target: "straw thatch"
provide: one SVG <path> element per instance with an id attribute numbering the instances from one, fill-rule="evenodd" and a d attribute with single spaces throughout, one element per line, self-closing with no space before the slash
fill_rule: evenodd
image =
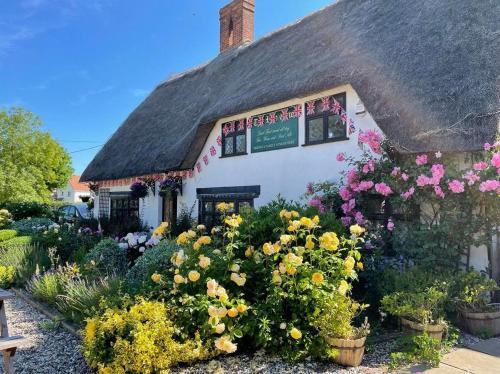
<path id="1" fill-rule="evenodd" d="M 259 40 L 223 53 L 207 64 L 162 83 L 130 115 L 85 170 L 81 180 L 99 180 L 120 178 L 192 167 L 215 121 L 219 118 L 344 84 L 351 84 L 385 135 L 397 143 L 401 152 L 417 152 L 438 150 L 451 152 L 477 150 L 486 141 L 492 140 L 498 131 L 499 111 L 500 29 L 500 0 L 340 0 L 335 4 Z"/>

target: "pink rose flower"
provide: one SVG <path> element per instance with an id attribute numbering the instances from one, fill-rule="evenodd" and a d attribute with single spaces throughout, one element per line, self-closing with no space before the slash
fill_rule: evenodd
<path id="1" fill-rule="evenodd" d="M 326 207 L 323 204 L 321 198 L 317 197 L 315 198 L 314 198 L 309 201 L 309 205 L 312 206 L 316 207 L 320 213 L 324 213 L 326 211 Z"/>
<path id="2" fill-rule="evenodd" d="M 343 153 L 338 153 L 336 157 L 336 160 L 340 162 L 344 161 L 345 159 L 345 154 Z"/>
<path id="3" fill-rule="evenodd" d="M 485 143 L 483 147 L 485 151 L 489 151 L 492 147 L 489 143 Z"/>
<path id="4" fill-rule="evenodd" d="M 406 192 L 405 192 L 401 194 L 401 196 L 404 200 L 408 200 L 414 193 L 415 191 L 414 187 L 409 188 Z"/>
<path id="5" fill-rule="evenodd" d="M 341 205 L 341 207 L 344 213 L 344 214 L 348 215 L 347 214 L 351 213 L 355 206 L 355 199 L 350 199 L 349 201 Z"/>
<path id="6" fill-rule="evenodd" d="M 491 165 L 492 165 L 496 168 L 500 168 L 500 152 L 496 152 L 492 157 L 491 161 Z"/>
<path id="7" fill-rule="evenodd" d="M 372 181 L 361 181 L 358 185 L 356 191 L 360 192 L 361 191 L 366 191 L 370 189 L 374 186 L 374 182 Z"/>
<path id="8" fill-rule="evenodd" d="M 352 217 L 344 216 L 345 217 L 341 217 L 341 222 L 342 220 L 343 225 L 347 227 L 350 226 L 350 225 L 352 221 Z"/>
<path id="9" fill-rule="evenodd" d="M 486 180 L 480 184 L 479 190 L 482 192 L 488 192 L 495 191 L 498 189 L 500 189 L 500 181 L 494 180 Z"/>
<path id="10" fill-rule="evenodd" d="M 345 187 L 340 188 L 339 193 L 343 201 L 348 201 L 352 196 L 351 192 L 348 187 L 343 186 Z"/>
<path id="11" fill-rule="evenodd" d="M 454 193 L 460 193 L 464 192 L 464 183 L 458 180 L 454 180 L 448 183 L 448 185 L 449 190 L 450 190 Z"/>
<path id="12" fill-rule="evenodd" d="M 362 172 L 366 174 L 367 173 L 371 171 L 372 173 L 375 169 L 375 160 L 371 159 L 363 166 Z"/>
<path id="13" fill-rule="evenodd" d="M 410 178 L 409 177 L 406 173 L 402 173 L 401 176 L 401 178 L 404 180 L 402 181 L 406 181 Z"/>
<path id="14" fill-rule="evenodd" d="M 309 196 L 310 195 L 314 194 L 314 187 L 313 183 L 308 183 L 306 187 L 306 192 Z"/>
<path id="15" fill-rule="evenodd" d="M 384 196 L 388 196 L 393 193 L 392 192 L 391 188 L 386 184 L 382 182 L 382 183 L 375 184 L 375 190 L 380 194 Z"/>
<path id="16" fill-rule="evenodd" d="M 417 165 L 421 166 L 426 164 L 428 160 L 428 159 L 427 155 L 423 154 L 424 155 L 419 155 L 417 156 L 415 161 Z"/>
<path id="17" fill-rule="evenodd" d="M 356 169 L 352 169 L 347 172 L 347 180 L 348 184 L 352 184 L 358 181 L 358 177 Z"/>
<path id="18" fill-rule="evenodd" d="M 437 179 L 439 180 L 444 176 L 445 172 L 444 166 L 441 164 L 433 164 L 431 168 L 432 176 Z"/>
<path id="19" fill-rule="evenodd" d="M 362 213 L 360 212 L 356 212 L 355 217 L 354 217 L 357 224 L 359 225 L 363 225 L 367 222 L 366 221 Z"/>
<path id="20" fill-rule="evenodd" d="M 431 183 L 430 180 L 430 178 L 422 174 L 418 176 L 416 182 L 417 182 L 417 186 L 422 187 L 427 185 Z"/>
<path id="21" fill-rule="evenodd" d="M 481 178 L 471 170 L 470 170 L 462 177 L 468 181 L 468 185 L 471 186 L 475 184 L 475 182 L 479 181 Z"/>
<path id="22" fill-rule="evenodd" d="M 444 198 L 445 196 L 444 192 L 442 191 L 441 187 L 436 185 L 435 187 L 434 185 L 434 190 L 436 195 L 441 198 Z"/>
<path id="23" fill-rule="evenodd" d="M 485 169 L 489 166 L 488 165 L 486 162 L 482 161 L 474 164 L 473 165 L 473 169 L 477 171 L 480 171 Z"/>
<path id="24" fill-rule="evenodd" d="M 382 135 L 377 132 L 373 130 L 369 130 L 365 132 L 359 130 L 358 138 L 358 142 L 363 144 L 367 144 L 375 154 L 382 154 L 382 152 L 380 144 L 382 140 Z"/>
<path id="25" fill-rule="evenodd" d="M 396 177 L 400 172 L 400 167 L 394 167 L 391 173 L 391 176 Z"/>

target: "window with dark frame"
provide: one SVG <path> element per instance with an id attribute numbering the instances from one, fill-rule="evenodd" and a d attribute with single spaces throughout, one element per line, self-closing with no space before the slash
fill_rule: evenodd
<path id="1" fill-rule="evenodd" d="M 111 202 L 110 217 L 111 219 L 122 220 L 133 217 L 139 217 L 139 199 L 134 199 L 129 196 L 125 195 L 121 195 L 115 196 L 111 195 L 110 204 Z"/>
<path id="2" fill-rule="evenodd" d="M 222 124 L 222 157 L 228 157 L 246 154 L 246 127 L 244 121 L 240 121 L 232 122 Z"/>
<path id="3" fill-rule="evenodd" d="M 335 112 L 332 109 L 335 99 L 340 105 L 342 109 L 346 108 L 346 94 L 344 93 L 328 96 L 328 102 L 324 102 L 321 98 L 310 102 L 306 105 L 314 104 L 314 109 L 311 114 L 307 114 L 305 118 L 305 144 L 308 145 L 319 144 L 343 140 L 347 140 L 347 124 L 341 118 L 341 111 Z M 311 111 L 307 110 L 308 113 Z"/>

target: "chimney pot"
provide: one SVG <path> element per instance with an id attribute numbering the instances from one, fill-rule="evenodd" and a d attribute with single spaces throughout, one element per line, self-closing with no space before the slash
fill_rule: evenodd
<path id="1" fill-rule="evenodd" d="M 220 51 L 221 53 L 234 46 L 237 46 L 243 43 L 253 41 L 254 29 L 255 0 L 233 0 L 232 2 L 220 9 Z"/>

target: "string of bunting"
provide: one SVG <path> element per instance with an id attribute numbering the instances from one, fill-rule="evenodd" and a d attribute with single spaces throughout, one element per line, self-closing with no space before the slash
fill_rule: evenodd
<path id="1" fill-rule="evenodd" d="M 245 118 L 240 119 L 226 123 L 222 125 L 222 133 L 226 136 L 236 131 L 241 131 L 255 127 L 271 126 L 288 120 L 294 118 L 299 118 L 303 116 L 303 104 L 297 104 L 283 109 Z M 211 145 L 207 153 L 202 156 L 193 169 L 178 171 L 172 171 L 165 173 L 160 173 L 137 177 L 103 181 L 99 182 L 99 187 L 108 187 L 128 185 L 146 178 L 155 180 L 160 182 L 166 178 L 172 177 L 189 178 L 193 178 L 195 171 L 199 174 L 203 171 L 202 165 L 208 166 L 211 157 L 217 156 L 217 149 L 215 145 Z M 348 132 L 350 136 L 357 131 L 353 120 L 347 116 L 346 112 L 340 103 L 332 96 L 326 96 L 305 103 L 305 110 L 307 116 L 323 113 L 328 111 L 340 116 L 341 121 L 348 126 Z M 223 145 L 222 138 L 220 134 L 216 139 L 216 143 L 219 148 Z"/>

